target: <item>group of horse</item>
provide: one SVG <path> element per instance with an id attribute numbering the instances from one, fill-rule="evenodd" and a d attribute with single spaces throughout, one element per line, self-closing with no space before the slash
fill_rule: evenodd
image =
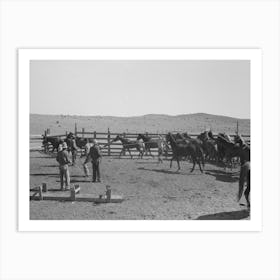
<path id="1" fill-rule="evenodd" d="M 250 188 L 250 145 L 243 139 L 241 135 L 236 134 L 233 139 L 228 135 L 224 133 L 220 133 L 216 136 L 213 135 L 212 131 L 205 131 L 193 139 L 187 132 L 183 133 L 173 133 L 169 132 L 165 136 L 161 135 L 154 137 L 149 136 L 148 133 L 142 134 L 138 134 L 136 140 L 132 140 L 126 137 L 125 134 L 119 134 L 108 143 L 102 146 L 101 149 L 114 142 L 121 141 L 122 147 L 119 157 L 128 152 L 131 158 L 134 158 L 130 151 L 135 149 L 139 152 L 138 157 L 142 158 L 145 154 L 154 157 L 152 153 L 151 149 L 156 149 L 159 163 L 163 162 L 162 157 L 171 151 L 170 167 L 171 169 L 173 160 L 176 160 L 178 168 L 178 172 L 181 168 L 180 161 L 185 160 L 190 160 L 193 164 L 190 172 L 193 172 L 197 163 L 202 174 L 203 172 L 206 160 L 213 163 L 222 163 L 226 169 L 227 166 L 233 167 L 233 160 L 238 160 L 241 166 L 239 182 L 239 188 L 238 201 L 242 197 L 245 182 L 247 183 L 247 187 L 245 193 L 244 192 L 248 207 L 250 206 L 249 198 Z M 51 143 L 53 148 L 52 153 L 64 141 L 68 141 L 74 136 L 71 132 L 64 140 L 59 137 L 43 136 L 43 144 L 45 148 Z M 83 149 L 88 141 L 87 138 L 75 136 L 75 141 L 78 148 Z"/>

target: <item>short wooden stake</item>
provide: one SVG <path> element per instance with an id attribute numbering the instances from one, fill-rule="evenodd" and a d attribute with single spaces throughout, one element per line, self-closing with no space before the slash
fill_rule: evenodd
<path id="1" fill-rule="evenodd" d="M 110 202 L 111 200 L 111 188 L 108 184 L 106 187 L 106 198 L 107 202 Z"/>
<path id="2" fill-rule="evenodd" d="M 39 186 L 38 191 L 39 196 L 39 200 L 43 200 L 42 187 L 43 186 Z"/>
<path id="3" fill-rule="evenodd" d="M 79 184 L 75 184 L 77 185 L 74 185 L 75 194 L 76 194 L 80 192 L 80 188 Z"/>
<path id="4" fill-rule="evenodd" d="M 42 190 L 43 192 L 47 192 L 48 191 L 47 187 L 47 183 L 42 183 Z"/>
<path id="5" fill-rule="evenodd" d="M 71 189 L 71 200 L 74 201 L 76 200 L 76 196 L 75 187 L 74 185 Z"/>

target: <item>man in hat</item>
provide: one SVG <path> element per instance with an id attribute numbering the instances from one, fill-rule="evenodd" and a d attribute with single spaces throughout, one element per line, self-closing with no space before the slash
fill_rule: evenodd
<path id="1" fill-rule="evenodd" d="M 91 159 L 93 171 L 93 178 L 92 182 L 101 182 L 100 177 L 100 164 L 102 155 L 96 139 L 93 139 L 93 145 L 90 149 L 89 153 L 84 163 L 84 165 L 88 163 Z"/>
<path id="2" fill-rule="evenodd" d="M 90 150 L 90 149 L 92 146 L 92 142 L 91 140 L 87 138 L 86 142 L 87 140 L 87 142 L 85 146 L 85 153 L 86 159 L 89 154 Z M 89 177 L 89 172 L 88 168 L 87 163 L 85 163 L 83 164 L 84 172 L 86 177 Z"/>
<path id="3" fill-rule="evenodd" d="M 56 159 L 59 164 L 60 178 L 61 191 L 62 190 L 69 190 L 70 188 L 70 174 L 68 164 L 71 164 L 71 162 L 68 151 L 67 150 L 67 143 L 65 142 L 63 142 L 63 144 L 59 146 L 58 151 L 58 153 Z M 64 189 L 64 178 L 66 187 Z"/>
<path id="4" fill-rule="evenodd" d="M 75 164 L 77 154 L 77 150 L 78 150 L 76 143 L 75 136 L 71 131 L 67 136 L 66 140 L 68 147 L 68 151 L 71 152 L 72 156 L 72 162 L 74 166 Z"/>

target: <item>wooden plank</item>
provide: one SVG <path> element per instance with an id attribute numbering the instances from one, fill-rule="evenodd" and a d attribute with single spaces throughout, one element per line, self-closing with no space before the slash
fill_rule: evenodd
<path id="1" fill-rule="evenodd" d="M 103 203 L 119 203 L 123 201 L 124 199 L 122 196 L 118 195 L 111 195 L 111 198 L 109 202 L 105 195 L 97 197 L 92 195 L 93 194 L 75 194 L 75 198 L 74 201 L 86 202 Z M 31 191 L 33 192 L 30 192 L 30 200 L 42 200 L 63 201 L 73 201 L 72 193 L 67 191 L 58 192 L 60 191 L 55 192 L 49 192 L 44 195 L 42 199 L 39 197 L 34 196 L 35 191 Z"/>

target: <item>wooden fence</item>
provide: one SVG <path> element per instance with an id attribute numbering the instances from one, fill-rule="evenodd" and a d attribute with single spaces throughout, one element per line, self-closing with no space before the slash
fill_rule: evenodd
<path id="1" fill-rule="evenodd" d="M 84 127 L 80 132 L 77 128 L 77 125 L 75 124 L 74 132 L 73 132 L 76 136 L 84 138 L 95 139 L 97 140 L 102 149 L 102 154 L 105 156 L 119 156 L 123 146 L 119 141 L 112 143 L 112 140 L 118 135 L 123 135 L 128 138 L 132 140 L 136 140 L 138 134 L 143 132 L 136 133 L 126 132 L 121 133 L 117 132 L 111 132 L 108 128 L 107 132 L 99 132 L 93 131 L 91 132 L 85 131 Z M 30 138 L 30 150 L 43 150 L 42 144 L 43 136 L 44 135 L 46 136 L 59 137 L 65 139 L 69 132 L 67 130 L 64 134 L 52 135 L 50 133 L 50 129 L 45 130 L 43 135 L 31 135 Z M 153 138 L 158 138 L 159 133 L 152 133 L 148 132 L 149 136 Z M 247 142 L 250 143 L 250 135 L 242 135 Z M 133 156 L 138 156 L 138 152 L 134 149 L 132 149 L 131 152 Z M 195 139 L 200 133 L 192 133 L 194 134 L 188 134 Z M 151 149 L 153 155 L 157 155 L 157 149 Z M 121 157 L 129 157 L 128 153 Z M 167 134 L 159 134 L 164 136 Z M 102 148 L 105 144 L 106 148 Z M 178 133 L 173 131 L 172 131 L 172 133 Z M 235 134 L 229 135 L 234 136 Z"/>

